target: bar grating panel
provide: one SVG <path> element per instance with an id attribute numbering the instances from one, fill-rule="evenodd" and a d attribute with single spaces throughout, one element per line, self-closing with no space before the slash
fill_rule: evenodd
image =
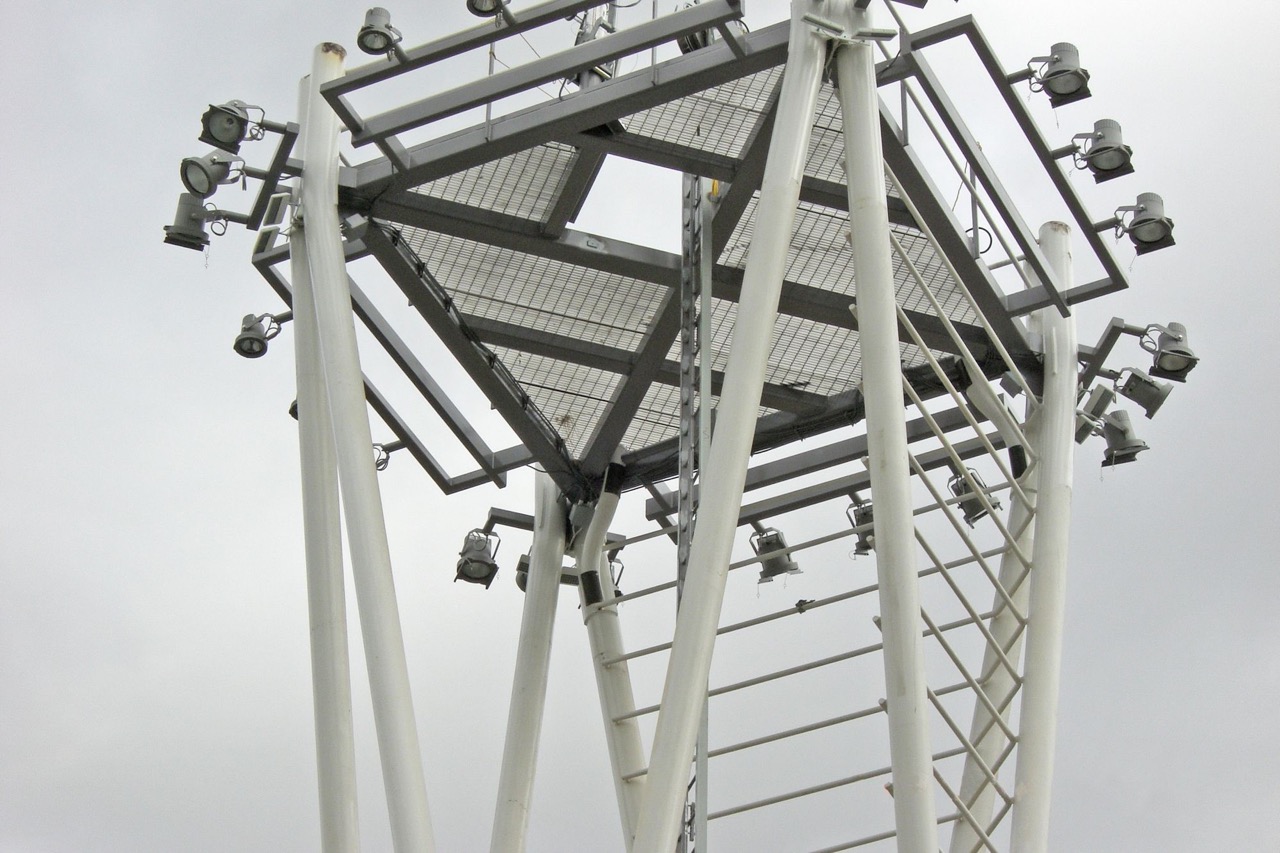
<path id="1" fill-rule="evenodd" d="M 774 68 L 630 115 L 622 121 L 629 133 L 725 156 L 737 157 L 743 144 L 769 104 L 782 69 Z"/>
<path id="2" fill-rule="evenodd" d="M 553 206 L 565 177 L 571 170 L 578 153 L 574 147 L 558 143 L 547 143 L 414 187 L 413 192 L 469 206 L 523 218 L 541 221 Z"/>

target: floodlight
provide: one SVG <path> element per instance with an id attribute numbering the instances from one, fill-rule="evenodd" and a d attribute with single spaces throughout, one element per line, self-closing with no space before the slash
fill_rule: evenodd
<path id="1" fill-rule="evenodd" d="M 209 238 L 205 225 L 209 218 L 200 197 L 191 193 L 184 193 L 180 195 L 173 225 L 164 227 L 164 243 L 202 251 L 209 245 Z"/>
<path id="2" fill-rule="evenodd" d="M 1001 504 L 991 495 L 979 474 L 974 469 L 967 469 L 968 476 L 976 486 L 987 498 L 985 504 L 976 492 L 971 492 L 964 472 L 953 467 L 954 473 L 948 483 L 949 490 L 953 496 L 960 499 L 959 503 L 965 523 L 971 528 L 975 526 L 976 522 L 989 514 L 987 503 L 993 509 L 1001 509 Z"/>
<path id="3" fill-rule="evenodd" d="M 1119 393 L 1141 406 L 1147 418 L 1151 419 L 1161 406 L 1174 387 L 1171 383 L 1158 382 L 1143 372 L 1128 367 L 1129 376 L 1123 384 L 1119 386 Z"/>
<path id="4" fill-rule="evenodd" d="M 1077 169 L 1087 169 L 1093 174 L 1096 184 L 1134 172 L 1131 161 L 1132 149 L 1123 143 L 1121 128 L 1118 122 L 1108 119 L 1095 121 L 1094 131 L 1073 136 L 1071 145 L 1050 152 L 1056 158 L 1072 156 Z"/>
<path id="5" fill-rule="evenodd" d="M 357 36 L 357 46 L 367 54 L 378 56 L 393 54 L 402 62 L 407 58 L 399 46 L 402 37 L 401 32 L 391 25 L 389 11 L 381 7 L 372 7 L 366 13 L 364 23 Z"/>
<path id="6" fill-rule="evenodd" d="M 858 501 L 855 497 L 855 502 L 847 508 L 846 514 L 851 524 L 855 529 L 857 539 L 854 549 L 855 555 L 866 555 L 874 549 L 874 529 L 868 526 L 873 524 L 874 518 L 872 504 Z"/>
<path id="7" fill-rule="evenodd" d="M 1114 391 L 1105 385 L 1095 385 L 1087 399 L 1077 412 L 1075 439 L 1077 443 L 1082 443 L 1100 427 L 1105 413 L 1115 401 L 1116 395 Z"/>
<path id="8" fill-rule="evenodd" d="M 781 532 L 773 528 L 764 529 L 757 526 L 757 531 L 750 537 L 750 545 L 756 555 L 771 554 L 762 559 L 759 583 L 771 582 L 777 575 L 801 573 L 798 564 L 786 553 L 771 553 L 785 550 L 788 546 Z"/>
<path id="9" fill-rule="evenodd" d="M 1148 445 L 1136 436 L 1128 413 L 1122 409 L 1110 413 L 1104 418 L 1102 428 L 1107 445 L 1102 466 L 1108 467 L 1131 462 L 1139 452 L 1149 449 Z"/>
<path id="10" fill-rule="evenodd" d="M 235 163 L 243 163 L 242 158 L 217 151 L 213 151 L 201 157 L 187 157 L 182 160 L 180 170 L 181 181 L 189 192 L 203 199 L 212 196 L 219 185 L 234 183 L 240 173 L 232 174 L 232 168 Z"/>
<path id="11" fill-rule="evenodd" d="M 249 105 L 239 100 L 233 100 L 221 105 L 211 105 L 202 117 L 202 131 L 199 137 L 200 141 L 232 154 L 237 154 L 240 146 L 248 134 L 250 122 L 248 114 Z"/>
<path id="12" fill-rule="evenodd" d="M 1089 72 L 1080 66 L 1079 52 L 1075 45 L 1065 42 L 1052 45 L 1050 56 L 1034 57 L 1030 62 L 1032 66 L 1041 64 L 1033 73 L 1031 85 L 1033 90 L 1044 90 L 1048 96 L 1052 107 L 1056 108 L 1089 97 L 1091 93 L 1088 88 Z"/>
<path id="13" fill-rule="evenodd" d="M 1141 342 L 1142 347 L 1153 354 L 1153 366 L 1149 373 L 1151 376 L 1185 383 L 1186 376 L 1198 363 L 1197 357 L 1187 343 L 1187 332 L 1184 325 L 1171 321 L 1167 326 L 1152 325 L 1148 327 L 1147 334 Z M 1159 332 L 1158 338 L 1152 342 L 1149 334 L 1155 331 Z"/>
<path id="14" fill-rule="evenodd" d="M 497 534 L 478 528 L 469 532 L 466 536 L 457 566 L 455 581 L 462 580 L 471 583 L 483 584 L 487 589 L 495 578 L 498 570 L 496 556 L 501 541 Z"/>
<path id="15" fill-rule="evenodd" d="M 1093 225 L 1097 232 L 1115 229 L 1116 237 L 1127 233 L 1139 255 L 1176 244 L 1171 234 L 1175 223 L 1165 215 L 1163 199 L 1157 193 L 1142 193 L 1137 196 L 1135 204 L 1117 208 L 1113 217 Z M 1126 223 L 1124 214 L 1133 214 Z"/>
<path id="16" fill-rule="evenodd" d="M 466 0 L 466 7 L 471 14 L 480 17 L 494 17 L 501 15 L 508 26 L 515 26 L 516 21 L 507 7 L 505 0 Z"/>
<path id="17" fill-rule="evenodd" d="M 279 334 L 282 324 L 291 320 L 293 316 L 290 310 L 277 315 L 266 314 L 258 315 L 248 314 L 243 318 L 240 332 L 236 337 L 233 347 L 236 353 L 246 358 L 258 358 L 266 353 L 269 341 Z"/>

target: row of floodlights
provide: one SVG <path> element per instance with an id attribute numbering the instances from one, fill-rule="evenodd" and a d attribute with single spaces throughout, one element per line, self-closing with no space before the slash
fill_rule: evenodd
<path id="1" fill-rule="evenodd" d="M 1123 410 L 1107 411 L 1116 400 L 1117 392 L 1138 405 L 1148 419 L 1152 418 L 1173 389 L 1173 382 L 1183 383 L 1199 360 L 1189 345 L 1186 327 L 1179 323 L 1171 322 L 1166 326 L 1155 324 L 1142 328 L 1124 326 L 1123 331 L 1140 337 L 1140 346 L 1152 355 L 1153 362 L 1149 372 L 1129 366 L 1118 371 L 1100 370 L 1099 375 L 1114 382 L 1111 388 L 1100 384 L 1094 387 L 1077 411 L 1075 440 L 1080 444 L 1092 435 L 1101 435 L 1107 443 L 1102 464 L 1104 468 L 1132 462 L 1140 452 L 1150 448 L 1137 435 L 1128 412 Z"/>
<path id="2" fill-rule="evenodd" d="M 217 149 L 203 155 L 184 158 L 180 165 L 180 179 L 186 191 L 180 195 L 173 224 L 164 228 L 164 243 L 201 251 L 209 245 L 209 238 L 206 227 L 211 224 L 215 234 L 224 234 L 227 222 L 248 222 L 247 217 L 216 208 L 206 202 L 220 186 L 240 182 L 247 178 L 266 179 L 266 172 L 246 166 L 239 153 L 242 142 L 261 140 L 268 131 L 283 134 L 289 130 L 286 125 L 268 121 L 262 108 L 236 99 L 220 105 L 211 105 L 201 118 L 201 132 L 197 140 Z"/>
<path id="3" fill-rule="evenodd" d="M 387 9 L 380 7 L 372 7 L 366 12 L 364 23 L 357 35 L 356 42 L 359 49 L 368 55 L 392 57 L 401 62 L 406 61 L 407 57 L 400 45 L 402 38 L 401 32 L 391 24 L 391 16 Z M 515 26 L 516 20 L 508 8 L 505 0 L 466 0 L 466 7 L 473 15 L 486 18 L 502 17 L 508 26 Z"/>
<path id="4" fill-rule="evenodd" d="M 485 528 L 476 528 L 466 534 L 456 567 L 455 582 L 460 580 L 489 588 L 499 571 L 497 556 L 501 540 L 496 532 Z M 526 591 L 531 557 L 526 553 L 518 558 L 515 574 L 515 581 L 521 592 Z M 616 585 L 624 570 L 623 564 L 617 557 L 617 549 L 608 553 L 610 571 Z M 562 585 L 577 586 L 579 582 L 578 576 L 572 572 L 562 570 L 560 580 Z"/>

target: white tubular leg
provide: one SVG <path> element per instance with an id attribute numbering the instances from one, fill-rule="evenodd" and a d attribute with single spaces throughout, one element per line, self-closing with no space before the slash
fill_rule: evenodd
<path id="1" fill-rule="evenodd" d="M 520 853 L 524 850 L 549 673 L 554 623 L 565 549 L 565 520 L 556 485 L 548 474 L 540 471 L 535 474 L 535 521 L 520 633 L 491 844 L 491 853 Z"/>
<path id="2" fill-rule="evenodd" d="M 399 853 L 432 853 L 434 845 L 381 499 L 377 481 L 337 211 L 338 119 L 318 92 L 322 84 L 343 75 L 344 49 L 326 42 L 315 48 L 305 138 L 302 203 L 304 225 L 307 230 L 306 250 L 314 287 L 317 323 L 330 407 L 353 570 L 394 848 Z"/>

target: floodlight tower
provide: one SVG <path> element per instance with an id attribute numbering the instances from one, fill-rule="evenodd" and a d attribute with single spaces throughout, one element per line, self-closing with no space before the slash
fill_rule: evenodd
<path id="1" fill-rule="evenodd" d="M 638 853 L 791 848 L 1039 852 L 1048 849 L 1075 447 L 1095 434 L 1106 438 L 1105 466 L 1130 462 L 1145 449 L 1124 410 L 1109 411 L 1119 393 L 1152 415 L 1197 364 L 1185 325 L 1110 323 L 1096 347 L 1077 344 L 1075 306 L 1130 286 L 1107 231 L 1138 255 L 1173 246 L 1173 223 L 1152 191 L 1095 221 L 1066 169 L 1089 169 L 1098 185 L 1133 174 L 1132 151 L 1111 118 L 1053 148 L 1019 90 L 1026 83 L 1056 109 L 1088 99 L 1092 80 L 1075 45 L 1063 42 L 1010 74 L 971 17 L 911 29 L 898 0 L 792 0 L 790 20 L 748 31 L 740 0 L 702 0 L 652 19 L 602 0 L 554 0 L 513 8 L 504 0 L 466 0 L 482 25 L 411 48 L 385 8 L 369 9 L 355 43 L 378 61 L 347 71 L 343 47 L 320 44 L 303 87 L 299 125 L 270 123 L 242 100 L 209 107 L 199 137 L 219 150 L 182 161 L 183 196 L 165 242 L 207 250 L 206 225 L 242 224 L 258 232 L 252 262 L 290 310 L 244 316 L 235 351 L 256 359 L 289 320 L 294 333 L 322 841 L 325 852 L 357 850 L 355 769 L 339 511 L 344 511 L 392 837 L 397 853 L 435 849 L 378 476 L 390 450 L 407 450 L 444 495 L 506 482 L 510 471 L 536 467 L 532 513 L 493 508 L 485 524 L 465 532 L 449 595 L 491 595 L 503 572 L 496 526 L 512 527 L 530 543 L 514 574 L 523 599 L 490 843 L 492 853 L 521 853 L 528 837 L 546 704 L 554 622 L 564 585 L 575 588 L 608 758 L 620 835 L 598 846 Z M 1060 218 L 1032 230 L 929 58 L 939 43 L 958 43 L 975 55 L 1054 190 Z M 608 156 L 683 174 L 680 253 L 578 230 L 577 222 Z M 372 258 L 518 440 L 497 451 L 346 268 L 352 258 Z M 452 474 L 362 369 L 353 320 L 357 317 L 434 412 L 475 469 Z M 347 96 L 468 52 L 489 52 L 489 73 L 376 115 L 360 115 Z M 717 763 L 776 746 L 765 766 L 802 776 L 838 754 L 856 756 L 836 775 L 762 797 Z M 824 715 L 787 692 L 759 702 L 751 713 L 717 718 L 717 703 L 806 673 L 831 679 L 839 704 Z M 664 594 L 674 598 L 669 642 L 629 645 L 622 603 Z M 492 57 L 512 37 L 560 31 L 567 49 L 498 72 Z M 641 585 L 620 591 L 617 551 L 668 534 L 676 548 L 660 558 L 644 551 Z M 249 215 L 205 207 L 218 186 L 247 177 L 262 183 Z M 1126 334 L 1154 358 L 1150 371 L 1105 364 Z M 267 168 L 246 166 L 239 147 L 273 132 L 282 138 Z M 378 155 L 339 174 L 341 128 Z M 967 223 L 936 186 L 932 161 L 969 196 Z M 632 677 L 630 661 L 666 655 L 661 678 Z M 626 503 L 659 530 L 613 530 Z M 483 108 L 483 123 L 444 134 L 438 122 Z M 784 648 L 805 659 L 763 672 L 766 651 Z M 751 641 L 741 660 L 716 648 L 729 632 Z M 849 502 L 847 523 L 831 529 L 825 507 Z M 835 630 L 804 613 L 844 607 Z M 713 659 L 751 670 L 721 684 Z M 369 408 L 396 437 L 373 444 Z M 834 809 L 816 802 L 831 790 L 846 798 Z M 801 591 L 796 604 L 777 605 L 789 584 Z M 559 82 L 561 95 L 544 100 L 538 87 Z"/>

